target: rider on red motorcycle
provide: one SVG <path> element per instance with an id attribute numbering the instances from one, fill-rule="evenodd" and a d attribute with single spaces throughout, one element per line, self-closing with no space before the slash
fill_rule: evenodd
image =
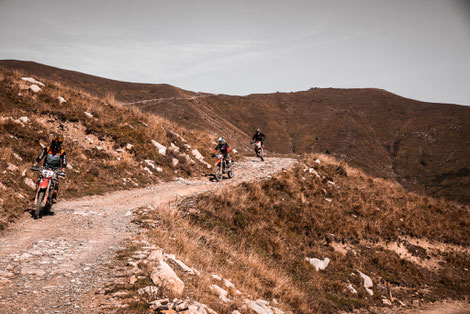
<path id="1" fill-rule="evenodd" d="M 223 155 L 225 161 L 226 160 L 229 164 L 231 163 L 230 154 L 229 156 L 230 146 L 225 141 L 223 137 L 219 137 L 218 140 L 218 144 L 215 148 L 213 154 L 215 155 L 218 150 L 220 150 Z"/>
<path id="2" fill-rule="evenodd" d="M 59 136 L 54 136 L 51 142 L 50 146 L 44 148 L 37 158 L 33 166 L 37 166 L 40 161 L 45 157 L 44 167 L 49 168 L 55 170 L 60 169 L 61 172 L 63 172 L 67 165 L 66 153 L 62 148 L 63 139 Z M 57 176 L 56 181 L 55 189 L 53 195 L 53 200 L 56 201 L 57 199 L 59 181 Z"/>
<path id="3" fill-rule="evenodd" d="M 258 128 L 252 138 L 252 143 L 260 141 L 262 146 L 264 147 L 264 141 L 266 138 L 266 136 L 262 133 L 261 132 L 259 128 Z"/>

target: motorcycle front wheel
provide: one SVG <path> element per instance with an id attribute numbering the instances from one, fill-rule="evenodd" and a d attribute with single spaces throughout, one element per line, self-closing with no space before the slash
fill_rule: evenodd
<path id="1" fill-rule="evenodd" d="M 38 219 L 40 215 L 40 214 L 44 207 L 42 205 L 44 199 L 45 193 L 45 191 L 40 191 L 38 194 L 37 200 L 35 205 L 36 205 L 33 212 L 33 217 L 34 219 Z"/>
<path id="2" fill-rule="evenodd" d="M 221 181 L 222 179 L 222 170 L 220 164 L 216 167 L 215 172 L 215 178 L 217 182 Z"/>

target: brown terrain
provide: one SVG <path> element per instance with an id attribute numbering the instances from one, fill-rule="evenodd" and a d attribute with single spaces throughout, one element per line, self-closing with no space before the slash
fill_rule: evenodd
<path id="1" fill-rule="evenodd" d="M 38 76 L 45 75 L 67 84 L 73 85 L 99 95 L 113 94 L 118 101 L 136 106 L 144 111 L 155 113 L 190 129 L 208 131 L 226 136 L 241 151 L 249 150 L 249 139 L 256 128 L 260 127 L 267 136 L 266 147 L 268 151 L 279 153 L 325 153 L 330 154 L 364 170 L 371 175 L 394 179 L 412 191 L 466 203 L 470 203 L 470 107 L 458 105 L 427 103 L 401 97 L 380 89 L 351 89 L 313 88 L 307 91 L 288 93 L 260 94 L 245 96 L 213 95 L 189 92 L 169 85 L 127 83 L 104 79 L 76 72 L 67 71 L 30 62 L 12 61 L 0 61 L 0 66 L 11 69 L 18 69 Z"/>
<path id="2" fill-rule="evenodd" d="M 172 86 L 120 82 L 28 62 L 0 60 L 0 167 L 0 253 L 0 312 L 20 312 L 216 313 L 370 313 L 423 312 L 468 313 L 470 293 L 470 206 L 470 119 L 468 106 L 422 103 L 375 89 L 313 89 L 301 92 L 232 96 L 189 92 Z M 32 160 L 55 132 L 64 136 L 70 164 L 61 183 L 60 202 L 53 207 L 55 215 L 33 220 L 28 212 L 33 199 L 35 174 L 28 171 Z M 241 154 L 233 153 L 235 178 L 217 183 L 211 181 L 210 154 L 218 135 L 223 135 Z M 265 162 L 250 157 L 249 137 L 258 126 L 266 133 L 269 156 Z"/>

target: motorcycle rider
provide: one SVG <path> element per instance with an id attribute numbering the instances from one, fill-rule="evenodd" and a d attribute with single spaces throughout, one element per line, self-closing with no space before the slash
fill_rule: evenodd
<path id="1" fill-rule="evenodd" d="M 230 157 L 229 152 L 231 149 L 228 143 L 226 143 L 223 137 L 219 137 L 218 140 L 218 144 L 215 148 L 213 154 L 214 157 L 216 153 L 219 149 L 223 155 L 225 162 L 226 160 L 228 164 L 231 164 L 231 160 Z"/>
<path id="2" fill-rule="evenodd" d="M 252 144 L 259 141 L 261 142 L 261 145 L 264 149 L 264 141 L 266 138 L 266 137 L 262 132 L 261 134 L 261 130 L 258 128 L 252 138 L 251 142 Z"/>
<path id="3" fill-rule="evenodd" d="M 45 157 L 44 166 L 45 168 L 49 168 L 55 170 L 60 169 L 61 172 L 63 172 L 67 165 L 66 152 L 62 149 L 63 139 L 59 136 L 54 136 L 51 141 L 51 145 L 44 148 L 37 158 L 33 165 L 35 168 L 41 160 Z M 58 176 L 54 176 L 55 183 L 55 188 L 53 192 L 53 203 L 56 203 L 57 199 L 58 189 L 59 183 Z"/>

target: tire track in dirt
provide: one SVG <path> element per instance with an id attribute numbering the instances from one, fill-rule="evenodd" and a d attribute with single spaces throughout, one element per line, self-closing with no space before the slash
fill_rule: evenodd
<path id="1" fill-rule="evenodd" d="M 36 221 L 28 217 L 10 227 L 0 238 L 0 313 L 79 313 L 104 312 L 95 306 L 95 292 L 113 277 L 112 262 L 116 251 L 122 248 L 124 241 L 137 233 L 139 229 L 131 223 L 133 209 L 149 205 L 158 206 L 192 194 L 206 192 L 242 182 L 264 178 L 285 168 L 289 168 L 295 163 L 295 159 L 283 158 L 268 158 L 264 163 L 249 157 L 246 161 L 235 164 L 235 178 L 217 183 L 211 182 L 208 177 L 195 180 L 182 179 L 145 188 L 115 192 L 102 196 L 85 197 L 80 199 L 60 202 L 54 207 L 55 215 L 45 217 Z"/>

